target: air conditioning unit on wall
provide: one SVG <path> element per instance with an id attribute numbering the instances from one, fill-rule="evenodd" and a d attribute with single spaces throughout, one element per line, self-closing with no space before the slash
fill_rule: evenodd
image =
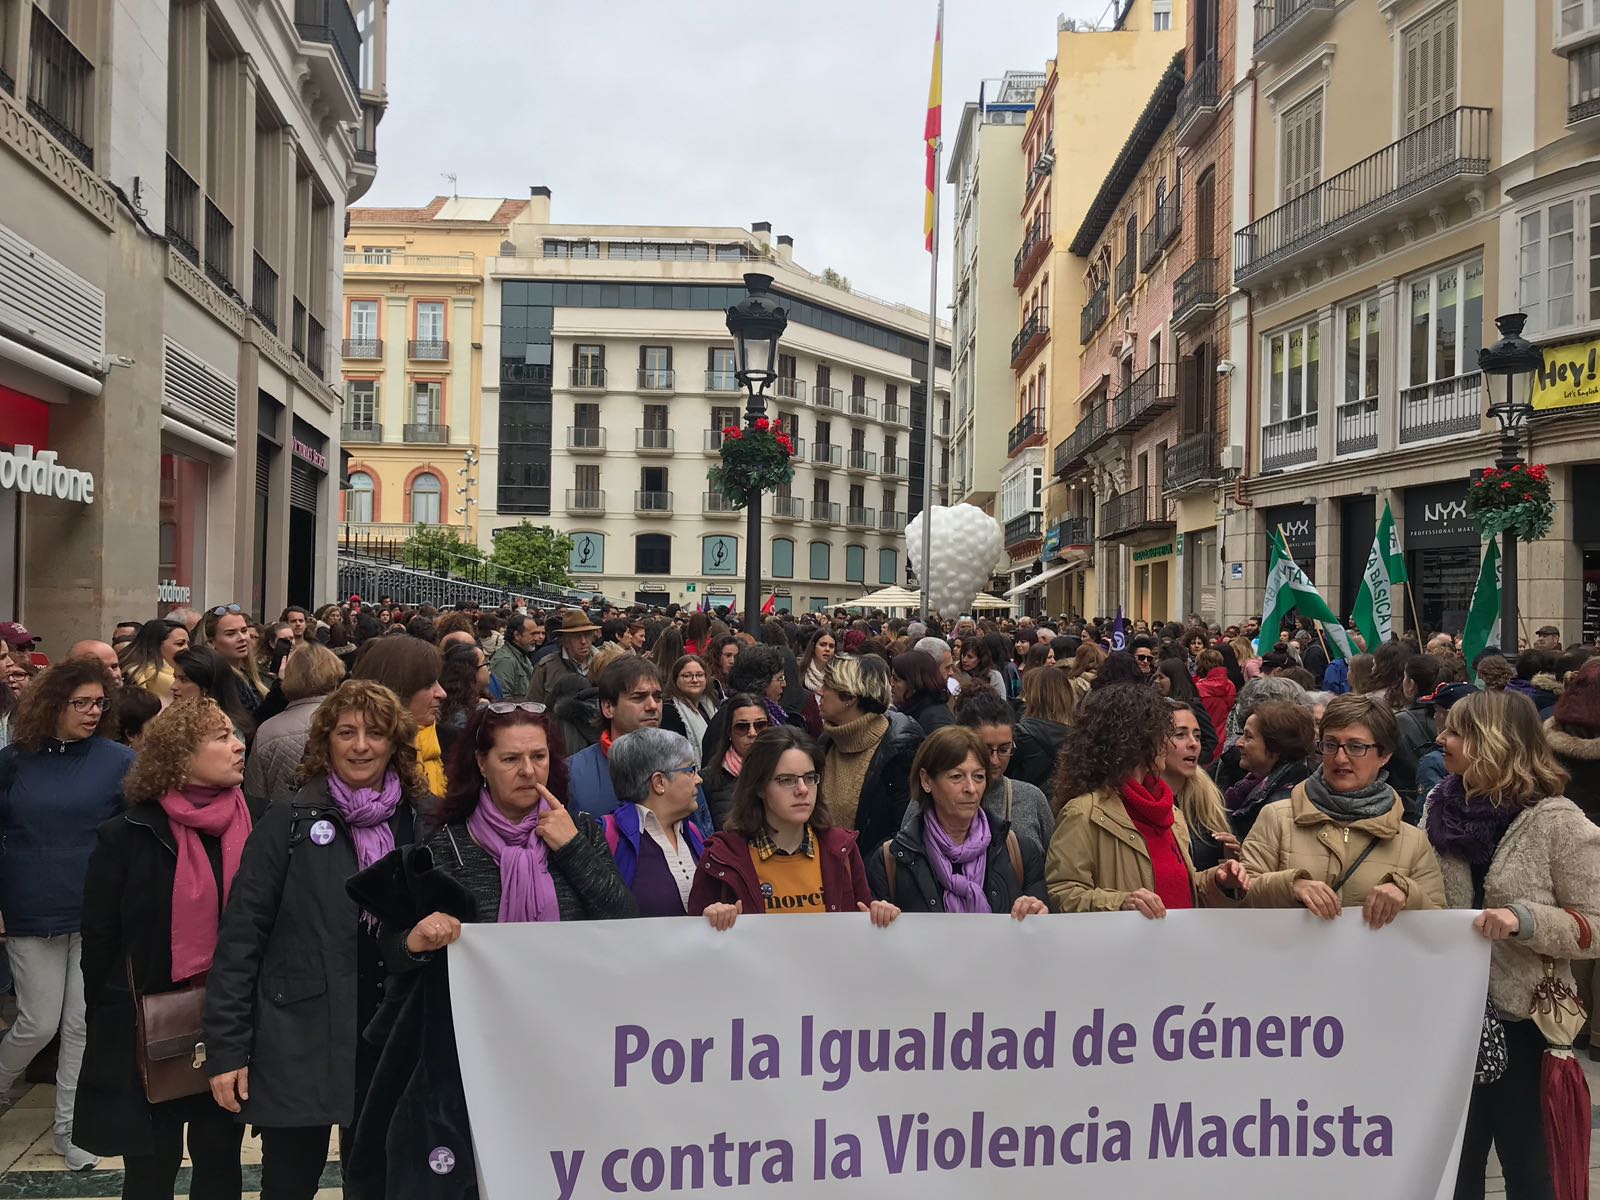
<path id="1" fill-rule="evenodd" d="M 1244 447 L 1237 445 L 1229 445 L 1221 448 L 1220 459 L 1220 466 L 1225 471 L 1243 471 L 1245 467 Z"/>

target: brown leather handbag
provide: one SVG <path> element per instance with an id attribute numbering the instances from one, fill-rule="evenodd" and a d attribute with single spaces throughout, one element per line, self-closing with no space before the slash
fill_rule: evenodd
<path id="1" fill-rule="evenodd" d="M 209 1092 L 210 1082 L 204 1068 L 207 1056 L 202 1030 L 205 995 L 204 981 L 193 982 L 177 990 L 141 996 L 135 986 L 130 958 L 127 963 L 129 985 L 134 1001 L 136 1025 L 135 1055 L 147 1099 L 154 1104 Z"/>

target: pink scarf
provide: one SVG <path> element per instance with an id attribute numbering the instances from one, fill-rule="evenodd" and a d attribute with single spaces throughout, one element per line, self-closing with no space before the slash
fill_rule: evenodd
<path id="1" fill-rule="evenodd" d="M 547 847 L 535 832 L 539 815 L 549 804 L 544 800 L 519 822 L 512 823 L 494 804 L 485 786 L 480 793 L 479 801 L 467 821 L 467 829 L 479 846 L 485 850 L 500 868 L 501 894 L 498 918 L 500 923 L 560 920 L 559 906 L 549 868 Z"/>
<path id="2" fill-rule="evenodd" d="M 221 789 L 192 786 L 166 792 L 158 801 L 169 821 L 176 841 L 178 859 L 172 894 L 171 959 L 174 984 L 205 974 L 211 967 L 217 940 L 219 916 L 239 866 L 243 848 L 252 828 L 252 820 L 240 787 Z M 219 901 L 216 878 L 201 838 L 202 833 L 219 839 L 222 859 L 222 895 Z"/>
<path id="3" fill-rule="evenodd" d="M 742 769 L 743 759 L 731 745 L 725 749 L 722 763 L 723 768 L 730 777 L 737 777 Z"/>

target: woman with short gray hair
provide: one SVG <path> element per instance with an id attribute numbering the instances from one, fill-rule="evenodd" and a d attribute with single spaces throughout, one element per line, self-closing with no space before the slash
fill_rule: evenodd
<path id="1" fill-rule="evenodd" d="M 607 761 L 619 807 L 604 818 L 606 837 L 621 877 L 637 901 L 641 916 L 686 916 L 689 893 L 705 846 L 701 834 L 691 819 L 698 809 L 699 752 L 683 734 L 648 726 L 619 737 L 611 745 Z"/>

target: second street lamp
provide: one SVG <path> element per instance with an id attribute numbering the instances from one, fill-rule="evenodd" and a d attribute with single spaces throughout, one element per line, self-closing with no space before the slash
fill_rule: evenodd
<path id="1" fill-rule="evenodd" d="M 1521 447 L 1523 427 L 1534 410 L 1530 400 L 1532 375 L 1543 366 L 1541 351 L 1521 335 L 1528 317 L 1524 313 L 1500 315 L 1495 323 L 1502 336 L 1490 347 L 1479 349 L 1479 368 L 1487 377 L 1503 379 L 1503 398 L 1495 401 L 1492 382 L 1488 383 L 1491 402 L 1487 410 L 1500 427 L 1500 452 L 1495 464 L 1503 473 L 1522 464 Z M 1502 535 L 1501 576 L 1501 620 L 1500 643 L 1508 658 L 1515 659 L 1521 645 L 1518 628 L 1518 540 L 1514 529 L 1506 528 Z"/>
<path id="2" fill-rule="evenodd" d="M 766 416 L 766 390 L 777 378 L 777 347 L 788 321 L 788 309 L 769 291 L 774 278 L 761 272 L 744 274 L 747 296 L 726 311 L 726 326 L 736 341 L 736 379 L 747 390 L 746 427 L 753 429 L 757 420 Z M 752 487 L 747 508 L 747 532 L 745 552 L 745 586 L 743 628 L 752 633 L 761 610 L 762 506 L 761 489 Z"/>

